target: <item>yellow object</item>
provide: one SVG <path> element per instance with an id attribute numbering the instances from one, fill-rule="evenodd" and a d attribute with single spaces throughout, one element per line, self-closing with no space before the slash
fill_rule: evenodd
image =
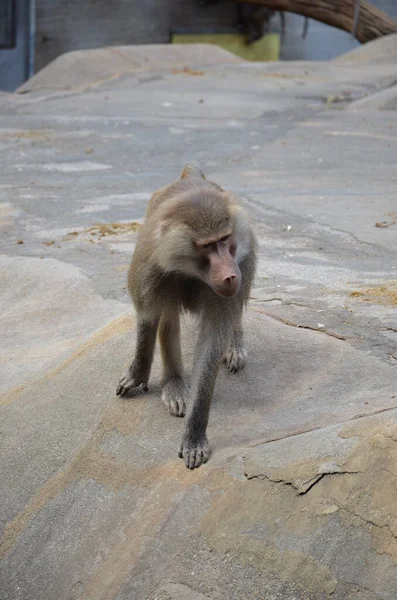
<path id="1" fill-rule="evenodd" d="M 279 59 L 280 47 L 280 37 L 276 34 L 267 34 L 259 40 L 248 45 L 243 34 L 172 34 L 171 43 L 176 44 L 210 43 L 221 47 L 240 57 L 250 61 L 275 61 Z"/>

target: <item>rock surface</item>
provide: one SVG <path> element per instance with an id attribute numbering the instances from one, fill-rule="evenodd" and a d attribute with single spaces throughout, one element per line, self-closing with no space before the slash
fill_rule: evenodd
<path id="1" fill-rule="evenodd" d="M 396 36 L 329 63 L 285 63 L 247 64 L 214 47 L 136 47 L 80 52 L 64 56 L 41 72 L 17 94 L 0 96 L 0 147 L 3 153 L 0 192 L 0 331 L 1 337 L 0 596 L 6 600 L 254 600 L 395 600 L 397 592 L 397 320 L 397 89 Z M 126 293 L 126 272 L 147 201 L 153 191 L 177 177 L 186 160 L 199 160 L 208 177 L 237 194 L 251 215 L 260 244 L 258 273 L 245 323 L 249 362 L 241 375 L 219 374 L 208 432 L 212 450 L 210 463 L 191 473 L 175 454 L 185 424 L 165 413 L 159 395 L 160 360 L 156 356 L 149 393 L 125 401 L 115 397 L 115 387 L 132 354 L 135 318 Z M 196 325 L 186 318 L 183 337 L 185 365 L 190 370 Z"/>

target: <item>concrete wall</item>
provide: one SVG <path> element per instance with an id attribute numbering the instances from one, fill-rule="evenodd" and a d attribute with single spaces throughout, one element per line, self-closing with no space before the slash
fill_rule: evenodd
<path id="1" fill-rule="evenodd" d="M 29 16 L 30 4 L 29 0 L 17 0 L 17 33 L 16 48 L 12 49 L 0 49 L 0 90 L 7 91 L 13 91 L 27 79 L 28 75 L 29 47 Z"/>
<path id="2" fill-rule="evenodd" d="M 210 27 L 215 31 L 231 27 L 235 20 L 235 8 L 232 1 L 224 0 L 215 6 L 203 7 L 197 6 L 194 0 L 36 0 L 36 49 L 35 60 L 36 72 L 64 52 L 80 49 L 93 48 L 110 45 L 153 43 L 165 43 L 169 41 L 169 33 L 172 28 L 186 28 L 197 31 Z M 286 14 L 286 34 L 281 54 L 281 59 L 309 59 L 322 60 L 334 57 L 357 46 L 357 42 L 349 34 L 311 20 L 306 41 L 301 38 L 303 18 L 297 15 Z M 397 18 L 397 0 L 372 0 L 373 3 Z M 0 75 L 2 67 L 10 72 L 13 57 L 11 51 L 6 51 L 10 53 L 7 60 L 5 53 L 0 53 Z M 21 80 L 21 65 L 12 73 L 10 85 L 15 87 Z M 277 16 L 273 21 L 272 28 L 276 32 L 279 28 L 279 21 Z M 22 41 L 17 51 L 23 53 Z"/>
<path id="3" fill-rule="evenodd" d="M 195 0 L 67 0 L 37 0 L 36 37 L 36 70 L 41 69 L 58 55 L 66 51 L 112 45 L 152 43 L 165 43 L 169 41 L 170 29 L 177 27 L 195 28 L 199 32 L 201 26 L 231 26 L 235 19 L 235 9 L 230 2 L 210 7 L 201 7 L 196 5 Z"/>

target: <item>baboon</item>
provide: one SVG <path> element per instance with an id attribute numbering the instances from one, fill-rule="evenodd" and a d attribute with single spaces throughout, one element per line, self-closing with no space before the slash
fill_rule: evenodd
<path id="1" fill-rule="evenodd" d="M 153 194 L 149 202 L 144 222 L 140 230 L 128 275 L 128 288 L 137 313 L 137 337 L 135 358 L 117 387 L 116 394 L 125 397 L 132 389 L 140 386 L 147 391 L 157 332 L 158 331 L 163 366 L 162 387 L 162 399 L 171 414 L 183 417 L 186 411 L 186 404 L 190 404 L 185 433 L 178 453 L 189 469 L 198 467 L 209 459 L 209 448 L 206 431 L 216 377 L 222 360 L 232 373 L 244 368 L 246 354 L 243 344 L 242 314 L 249 297 L 256 261 L 256 241 L 246 215 L 232 194 L 206 179 L 201 169 L 194 163 L 188 163 L 184 168 L 179 180 Z M 180 312 L 184 310 L 198 314 L 200 322 L 190 386 L 185 382 L 180 341 Z"/>

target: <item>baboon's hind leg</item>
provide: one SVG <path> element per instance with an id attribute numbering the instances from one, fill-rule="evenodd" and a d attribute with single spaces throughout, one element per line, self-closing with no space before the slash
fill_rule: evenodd
<path id="1" fill-rule="evenodd" d="M 186 402 L 188 397 L 189 391 L 184 379 L 183 367 L 180 338 L 180 321 L 179 312 L 176 310 L 169 314 L 163 314 L 160 321 L 159 330 L 159 337 L 163 366 L 162 389 L 162 400 L 170 413 L 176 416 L 184 416 L 186 411 Z"/>

